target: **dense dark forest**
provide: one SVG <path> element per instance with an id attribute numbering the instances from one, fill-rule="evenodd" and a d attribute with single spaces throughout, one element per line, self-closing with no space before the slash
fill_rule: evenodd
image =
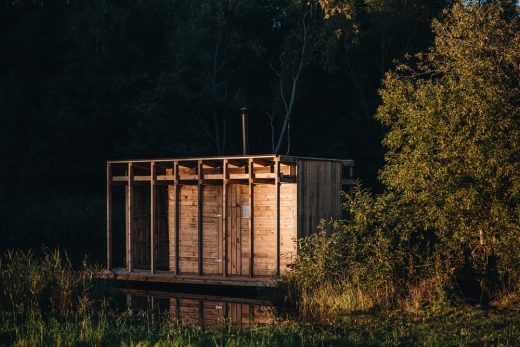
<path id="1" fill-rule="evenodd" d="M 325 17 L 318 5 L 286 0 L 200 0 L 119 1 L 115 0 L 71 1 L 2 1 L 0 12 L 0 152 L 0 213 L 2 219 L 0 248 L 34 248 L 62 246 L 79 256 L 87 253 L 100 261 L 104 242 L 104 168 L 106 159 L 175 157 L 240 153 L 240 107 L 248 107 L 250 116 L 251 152 L 356 159 L 356 175 L 368 186 L 378 191 L 377 174 L 383 163 L 383 129 L 373 116 L 380 102 L 378 91 L 386 71 L 408 55 L 425 50 L 432 42 L 431 20 L 439 16 L 447 1 L 381 1 L 379 5 L 355 4 L 348 18 Z"/>

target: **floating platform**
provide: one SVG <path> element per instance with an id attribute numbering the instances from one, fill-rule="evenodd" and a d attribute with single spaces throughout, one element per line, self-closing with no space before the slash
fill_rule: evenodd
<path id="1" fill-rule="evenodd" d="M 138 270 L 134 269 L 131 273 L 124 268 L 115 268 L 111 270 L 105 270 L 99 273 L 99 277 L 103 279 L 140 282 L 144 283 L 149 282 L 153 283 L 174 284 L 187 284 L 191 285 L 195 284 L 210 285 L 223 285 L 261 287 L 267 287 L 274 286 L 275 282 L 273 276 L 260 276 L 252 277 L 233 276 L 231 275 L 226 277 L 210 275 L 176 275 L 168 271 L 157 271 L 152 273 L 148 270 Z"/>

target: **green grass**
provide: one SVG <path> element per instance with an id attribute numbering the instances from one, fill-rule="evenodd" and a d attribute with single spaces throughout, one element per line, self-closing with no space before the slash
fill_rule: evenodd
<path id="1" fill-rule="evenodd" d="M 377 346 L 381 345 L 390 346 L 467 346 L 520 345 L 520 313 L 483 310 L 466 307 L 439 316 L 414 318 L 374 316 L 350 316 L 340 324 L 319 325 L 292 321 L 279 321 L 267 326 L 258 326 L 248 330 L 240 331 L 229 328 L 216 331 L 211 331 L 184 326 L 165 320 L 159 322 L 148 319 L 138 319 L 129 312 L 117 315 L 103 316 L 69 317 L 65 319 L 34 317 L 24 320 L 18 320 L 3 312 L 0 319 L 0 343 L 4 345 L 25 346 L 105 346 L 110 345 L 133 346 L 320 346 Z"/>
<path id="2" fill-rule="evenodd" d="M 258 325 L 246 330 L 236 330 L 230 326 L 212 331 L 192 326 L 182 325 L 147 310 L 141 311 L 118 309 L 112 303 L 110 288 L 94 279 L 93 270 L 86 265 L 75 270 L 67 259 L 57 251 L 38 258 L 31 253 L 9 252 L 0 261 L 0 345 L 30 346 L 292 346 L 415 346 L 520 345 L 520 312 L 492 310 L 486 310 L 468 306 L 447 307 L 432 312 L 425 308 L 412 314 L 404 311 L 385 309 L 369 313 L 343 313 L 324 323 L 311 323 L 300 318 L 286 316 L 269 325 Z"/>

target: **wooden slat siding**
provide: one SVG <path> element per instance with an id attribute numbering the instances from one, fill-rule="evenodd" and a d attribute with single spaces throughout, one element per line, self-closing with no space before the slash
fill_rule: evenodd
<path id="1" fill-rule="evenodd" d="M 274 276 L 276 273 L 276 209 L 275 186 L 272 184 L 255 184 L 254 199 L 254 209 L 253 213 L 254 223 L 254 232 L 253 236 L 254 250 L 254 255 L 253 270 L 255 278 L 259 276 Z"/>
<path id="2" fill-rule="evenodd" d="M 198 247 L 199 243 L 198 234 L 198 185 L 180 185 L 179 214 L 180 235 L 179 238 L 179 258 L 180 272 L 185 273 L 198 274 Z"/>
<path id="3" fill-rule="evenodd" d="M 223 269 L 222 273 L 224 277 L 227 277 L 228 271 L 227 267 L 228 261 L 227 237 L 227 187 L 228 175 L 227 170 L 228 162 L 225 158 L 223 161 L 223 177 L 224 177 L 223 181 L 222 202 L 222 222 L 223 244 L 223 257 L 222 261 L 223 265 Z"/>
<path id="4" fill-rule="evenodd" d="M 132 247 L 132 265 L 133 269 L 150 269 L 150 242 L 151 238 L 150 231 L 150 197 L 149 186 L 137 185 L 133 187 L 132 198 L 132 225 L 131 229 Z"/>
<path id="5" fill-rule="evenodd" d="M 281 227 L 280 244 L 280 270 L 282 274 L 286 272 L 288 268 L 288 265 L 292 264 L 295 260 L 297 249 L 296 251 L 297 227 L 297 208 L 296 204 L 297 200 L 297 183 L 283 183 L 280 187 L 280 223 Z"/>
<path id="6" fill-rule="evenodd" d="M 254 185 L 253 181 L 255 172 L 254 171 L 254 164 L 253 159 L 249 159 L 249 185 L 248 183 L 249 195 L 249 239 L 250 246 L 249 255 L 249 276 L 254 278 Z"/>
<path id="7" fill-rule="evenodd" d="M 112 194 L 111 181 L 112 173 L 111 164 L 107 162 L 106 171 L 106 252 L 107 256 L 106 265 L 107 270 L 110 270 L 112 267 L 112 232 L 111 228 L 112 218 Z"/>
<path id="8" fill-rule="evenodd" d="M 222 187 L 215 185 L 205 185 L 203 188 L 203 195 L 202 199 L 203 207 L 203 216 L 202 220 L 203 224 L 203 233 L 202 237 L 203 243 L 203 275 L 214 275 L 222 273 L 222 267 L 221 263 L 222 255 L 222 251 L 221 218 Z"/>
<path id="9" fill-rule="evenodd" d="M 168 262 L 169 271 L 176 273 L 175 264 L 175 230 L 176 208 L 175 199 L 176 193 L 175 182 L 172 184 L 167 184 L 167 201 L 168 199 L 167 207 L 168 235 L 169 239 Z M 173 172 L 173 168 L 171 169 L 166 169 L 167 173 L 172 174 Z"/>
<path id="10" fill-rule="evenodd" d="M 155 188 L 156 172 L 155 163 L 152 161 L 150 164 L 150 172 L 151 176 L 150 183 L 150 270 L 153 274 L 156 269 L 156 246 L 157 248 L 156 239 L 156 194 Z"/>
<path id="11" fill-rule="evenodd" d="M 181 186 L 179 183 L 179 169 L 178 162 L 175 160 L 173 169 L 175 178 L 175 224 L 174 236 L 175 242 L 175 251 L 174 249 L 175 257 L 175 274 L 180 274 L 179 254 L 180 226 L 180 194 Z"/>
<path id="12" fill-rule="evenodd" d="M 132 163 L 128 163 L 128 170 L 127 177 L 128 175 L 127 192 L 127 206 L 126 237 L 126 253 L 127 271 L 131 273 L 133 269 L 132 256 L 132 246 L 133 212 L 133 168 Z"/>
<path id="13" fill-rule="evenodd" d="M 280 274 L 280 163 L 279 158 L 275 158 L 275 183 L 276 205 L 276 275 L 279 276 Z"/>
<path id="14" fill-rule="evenodd" d="M 169 185 L 163 185 L 157 184 L 155 187 L 155 199 L 156 205 L 155 209 L 156 219 L 156 227 L 155 225 L 156 233 L 156 270 L 169 270 L 170 268 L 169 261 L 170 263 L 170 244 L 171 240 L 170 227 L 170 217 L 169 212 L 170 214 L 169 206 L 170 202 L 169 195 Z"/>
<path id="15" fill-rule="evenodd" d="M 217 266 L 217 273 L 222 275 L 224 270 L 223 269 L 225 265 L 223 258 L 224 258 L 223 251 L 224 246 L 223 223 L 223 207 L 222 203 L 223 197 L 223 186 L 216 186 L 216 193 L 215 200 L 217 203 L 216 210 L 215 227 L 217 231 L 217 256 L 216 260 Z"/>
<path id="16" fill-rule="evenodd" d="M 297 199 L 298 229 L 297 234 L 299 238 L 316 232 L 321 219 L 341 218 L 341 170 L 343 163 L 332 161 L 305 160 L 298 160 L 297 174 L 298 190 Z"/>
<path id="17" fill-rule="evenodd" d="M 251 215 L 250 210 L 248 218 L 243 218 L 243 206 L 249 206 L 250 200 L 249 184 L 238 184 L 239 192 L 238 196 L 239 200 L 238 203 L 237 220 L 239 228 L 239 245 L 237 250 L 238 272 L 241 275 L 246 276 L 250 276 L 250 217 Z"/>
<path id="18" fill-rule="evenodd" d="M 203 176 L 203 168 L 202 161 L 199 160 L 197 166 L 198 181 L 197 192 L 198 193 L 197 200 L 197 215 L 198 247 L 197 245 L 198 253 L 198 271 L 199 275 L 203 275 L 203 189 L 204 189 L 202 184 Z"/>
<path id="19" fill-rule="evenodd" d="M 228 184 L 227 211 L 227 216 L 228 224 L 227 222 L 228 240 L 227 244 L 228 254 L 228 270 L 230 275 L 241 275 L 241 235 L 242 231 L 241 222 L 241 186 L 238 184 Z"/>

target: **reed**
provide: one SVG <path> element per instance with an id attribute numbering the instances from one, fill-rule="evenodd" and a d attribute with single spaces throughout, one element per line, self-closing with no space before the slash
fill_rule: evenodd
<path id="1" fill-rule="evenodd" d="M 0 345 L 25 346 L 203 346 L 303 346 L 432 345 L 520 345 L 520 313 L 483 310 L 477 308 L 463 307 L 451 311 L 445 310 L 440 314 L 410 315 L 405 312 L 393 310 L 365 312 L 370 308 L 387 301 L 396 288 L 379 288 L 372 292 L 353 287 L 344 287 L 342 292 L 337 292 L 334 286 L 325 287 L 320 291 L 305 294 L 302 300 L 313 301 L 307 307 L 323 311 L 323 319 L 333 310 L 337 319 L 312 323 L 298 317 L 281 317 L 269 325 L 253 325 L 249 330 L 237 330 L 231 324 L 212 331 L 193 325 L 186 325 L 169 319 L 167 315 L 158 317 L 150 312 L 114 308 L 110 305 L 111 295 L 110 288 L 93 277 L 95 270 L 86 264 L 76 269 L 71 266 L 66 255 L 56 251 L 37 257 L 31 252 L 7 252 L 0 261 Z M 427 291 L 428 284 L 421 284 L 422 292 Z"/>

